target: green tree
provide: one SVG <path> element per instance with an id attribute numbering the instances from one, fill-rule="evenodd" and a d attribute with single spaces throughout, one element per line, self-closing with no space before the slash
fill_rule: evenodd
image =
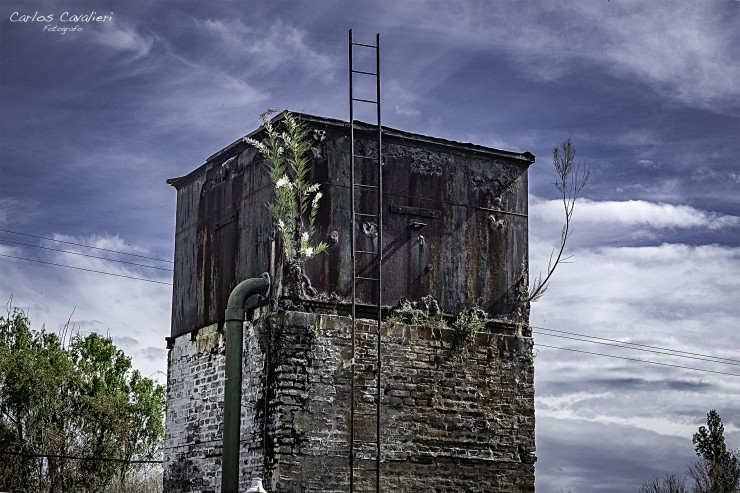
<path id="1" fill-rule="evenodd" d="M 163 443 L 164 431 L 164 413 L 166 397 L 164 387 L 150 379 L 143 377 L 138 370 L 134 370 L 129 381 L 129 408 L 126 427 L 121 441 L 122 447 L 122 458 L 127 461 L 136 460 L 153 460 L 160 456 Z M 121 482 L 125 483 L 129 470 L 128 463 L 123 463 L 127 466 L 121 469 Z"/>
<path id="2" fill-rule="evenodd" d="M 689 467 L 688 475 L 695 481 L 697 486 L 694 490 L 698 493 L 737 493 L 740 489 L 740 458 L 737 451 L 728 451 L 724 436 L 724 427 L 716 410 L 712 409 L 707 413 L 707 426 L 700 426 L 698 432 L 694 434 L 692 441 L 695 445 L 695 450 L 701 460 Z"/>
<path id="3" fill-rule="evenodd" d="M 695 450 L 698 455 L 711 462 L 717 462 L 725 460 L 730 456 L 725 443 L 724 432 L 724 428 L 719 415 L 716 410 L 712 409 L 707 413 L 707 426 L 700 426 L 698 432 L 694 434 L 692 441 L 695 445 Z"/>
<path id="4" fill-rule="evenodd" d="M 164 432 L 163 421 L 165 392 L 162 386 L 132 369 L 130 358 L 114 345 L 111 339 L 94 333 L 86 336 L 74 335 L 66 347 L 58 335 L 32 329 L 26 315 L 19 310 L 9 308 L 7 316 L 0 319 L 0 490 L 53 492 L 106 491 L 117 488 L 126 483 L 132 471 L 138 472 L 140 466 L 130 461 L 154 460 L 160 452 Z"/>
<path id="5" fill-rule="evenodd" d="M 684 478 L 680 478 L 672 474 L 663 478 L 657 478 L 644 482 L 638 493 L 740 493 L 740 454 L 736 451 L 731 451 L 727 449 L 724 436 L 724 428 L 719 415 L 713 408 L 707 415 L 707 426 L 700 426 L 698 432 L 694 434 L 692 441 L 695 445 L 695 450 L 700 459 L 690 465 Z M 691 479 L 688 485 L 686 479 Z"/>
<path id="6" fill-rule="evenodd" d="M 72 366 L 70 359 L 57 336 L 43 331 L 32 331 L 27 317 L 21 311 L 15 310 L 6 317 L 0 317 L 0 406 L 3 434 L 3 449 L 18 455 L 3 458 L 0 467 L 9 469 L 3 476 L 17 487 L 29 491 L 40 488 L 44 476 L 53 482 L 57 482 L 60 465 L 54 460 L 48 461 L 46 474 L 42 473 L 33 454 L 38 454 L 45 450 L 54 450 L 57 455 L 66 448 L 68 427 L 66 421 L 72 410 L 67 399 Z"/>

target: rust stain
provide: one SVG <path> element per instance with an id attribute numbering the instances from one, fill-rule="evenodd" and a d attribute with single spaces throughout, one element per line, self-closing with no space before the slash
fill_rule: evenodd
<path id="1" fill-rule="evenodd" d="M 383 256 L 383 305 L 392 306 L 402 298 L 413 299 L 431 296 L 438 300 L 444 313 L 455 314 L 477 302 L 492 317 L 506 317 L 517 311 L 517 298 L 527 254 L 527 168 L 533 161 L 531 154 L 517 154 L 390 130 L 384 136 Z M 177 320 L 178 327 L 204 326 L 220 319 L 228 294 L 240 275 L 256 275 L 270 267 L 270 213 L 253 197 L 269 197 L 270 184 L 258 153 L 238 142 L 216 154 L 201 168 L 180 179 L 170 181 L 184 194 L 200 194 L 197 200 L 182 200 L 183 204 L 197 203 L 197 216 L 190 219 L 196 231 L 191 235 L 178 234 L 177 240 L 191 243 L 179 249 L 191 252 L 192 265 L 177 266 L 177 276 L 195 279 L 195 294 L 178 297 L 198 306 L 198 320 Z M 317 239 L 330 242 L 329 251 L 306 262 L 306 274 L 322 299 L 346 299 L 351 293 L 352 273 L 348 127 L 342 122 L 303 115 L 314 139 L 312 152 L 311 181 L 321 184 L 323 195 L 317 219 Z M 355 235 L 358 250 L 374 251 L 379 247 L 372 217 L 358 223 Z M 374 213 L 378 206 L 375 193 L 357 193 L 357 211 Z M 358 283 L 358 302 L 370 304 L 377 296 L 375 283 Z M 373 137 L 359 132 L 358 154 L 377 155 Z M 358 170 L 358 182 L 376 186 L 372 165 Z M 358 273 L 375 271 L 371 257 L 360 261 Z M 173 313 L 190 314 L 196 311 L 174 308 Z M 196 178 L 202 186 L 188 187 Z M 187 224 L 188 219 L 178 218 L 178 224 Z M 185 213 L 178 204 L 178 214 Z"/>

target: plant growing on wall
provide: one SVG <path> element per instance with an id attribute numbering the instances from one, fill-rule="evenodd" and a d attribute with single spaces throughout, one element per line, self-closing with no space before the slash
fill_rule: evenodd
<path id="1" fill-rule="evenodd" d="M 473 342 L 477 333 L 481 331 L 485 326 L 485 313 L 477 307 L 467 311 L 460 312 L 453 324 L 453 331 L 452 344 L 456 347 L 460 347 Z"/>
<path id="2" fill-rule="evenodd" d="M 271 108 L 259 115 L 268 137 L 261 142 L 251 138 L 245 138 L 246 142 L 257 148 L 267 161 L 269 173 L 275 193 L 275 200 L 267 205 L 281 238 L 287 261 L 302 262 L 326 250 L 329 245 L 323 241 L 315 242 L 315 222 L 322 194 L 318 183 L 311 183 L 308 178 L 310 159 L 308 155 L 311 147 L 306 128 L 298 118 L 285 110 L 282 120 L 274 124 L 269 117 L 278 110 Z"/>

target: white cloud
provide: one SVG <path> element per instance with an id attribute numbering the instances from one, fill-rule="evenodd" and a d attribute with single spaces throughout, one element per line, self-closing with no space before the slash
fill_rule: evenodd
<path id="1" fill-rule="evenodd" d="M 133 360 L 133 365 L 145 375 L 152 375 L 163 383 L 167 378 L 160 372 L 166 372 L 165 336 L 169 334 L 169 322 L 171 310 L 171 286 L 20 260 L 0 258 L 0 296 L 5 302 L 12 296 L 14 305 L 27 311 L 33 327 L 56 331 L 63 327 L 72 314 L 70 325 L 81 333 L 96 332 L 111 336 Z M 17 256 L 125 276 L 145 278 L 167 283 L 171 282 L 171 273 L 107 261 L 97 258 L 83 257 L 45 250 L 17 247 L 10 250 L 0 245 L 2 253 L 10 252 Z M 102 248 L 146 255 L 147 250 L 126 243 L 119 237 L 102 234 L 83 238 L 60 236 L 54 238 Z M 108 252 L 52 242 L 41 242 L 44 246 L 141 263 L 151 262 L 135 257 L 127 257 Z M 163 266 L 169 265 L 151 261 L 152 265 Z M 161 353 L 152 349 L 161 348 Z"/>
<path id="2" fill-rule="evenodd" d="M 424 114 L 424 109 L 427 102 L 419 98 L 417 94 L 408 87 L 403 84 L 400 79 L 394 78 L 388 78 L 383 83 L 383 99 L 387 101 L 393 101 L 393 112 L 396 116 L 400 117 L 400 121 L 407 122 L 418 122 Z M 370 90 L 366 90 L 366 94 L 374 99 L 374 89 L 375 79 L 371 77 L 365 77 L 365 82 L 372 83 Z M 367 111 L 374 110 L 373 105 L 367 105 Z M 372 121 L 374 116 L 367 119 L 367 121 Z"/>
<path id="3" fill-rule="evenodd" d="M 79 243 L 86 246 L 93 247 L 92 250 L 111 250 L 111 253 L 120 252 L 137 255 L 141 255 L 147 253 L 144 248 L 134 245 L 128 244 L 118 235 L 112 236 L 104 234 L 93 234 L 80 240 L 72 236 L 57 234 L 52 238 L 67 245 L 71 243 Z M 96 253 L 99 256 L 104 256 L 105 254 Z M 49 244 L 57 244 L 54 242 L 46 242 Z M 76 247 L 75 252 L 81 249 Z"/>
<path id="4" fill-rule="evenodd" d="M 580 419 L 561 419 L 537 415 L 537 448 L 539 457 L 547 457 L 547 461 L 538 460 L 536 467 L 536 491 L 555 492 L 564 491 L 583 492 L 614 492 L 637 491 L 643 481 L 657 475 L 664 475 L 670 472 L 683 473 L 682 468 L 695 458 L 690 438 L 667 438 L 648 430 L 613 424 L 606 426 Z"/>
<path id="5" fill-rule="evenodd" d="M 115 20 L 102 24 L 102 27 L 98 30 L 93 31 L 93 39 L 98 43 L 114 50 L 132 54 L 134 59 L 138 59 L 149 54 L 155 40 L 153 36 L 141 34 L 135 28 Z"/>
<path id="6" fill-rule="evenodd" d="M 533 307 L 532 322 L 534 326 L 686 352 L 683 356 L 697 354 L 740 361 L 740 352 L 735 343 L 735 331 L 740 319 L 734 300 L 740 284 L 733 276 L 740 275 L 740 249 L 665 245 L 661 247 L 611 248 L 588 254 L 579 252 L 573 265 L 568 265 L 558 271 L 547 295 Z M 669 435 L 684 436 L 711 406 L 728 411 L 738 408 L 737 376 L 717 374 L 541 347 L 537 360 L 538 414 L 562 418 L 587 419 L 600 423 L 619 422 Z M 697 359 L 633 350 L 563 338 L 570 335 L 537 330 L 535 343 L 660 363 L 740 375 L 740 366 Z M 739 425 L 737 413 L 726 415 L 728 424 Z M 662 421 L 661 425 L 645 425 L 652 420 Z"/>
<path id="7" fill-rule="evenodd" d="M 721 28 L 728 25 L 722 10 L 715 5 L 698 2 L 679 2 L 670 9 L 658 4 L 647 6 L 640 2 L 617 3 L 614 23 L 603 23 L 612 26 L 602 30 L 609 44 L 602 56 L 612 64 L 612 69 L 636 75 L 648 81 L 659 90 L 667 90 L 679 99 L 699 106 L 708 105 L 713 106 L 738 96 L 738 66 L 730 61 L 736 57 L 737 39 L 736 30 Z M 603 17 L 604 13 L 591 7 L 588 18 L 594 22 Z M 592 53 L 592 57 L 598 60 L 597 53 Z"/>
<path id="8" fill-rule="evenodd" d="M 394 10 L 391 23 L 413 17 L 418 28 L 432 31 L 439 38 L 450 38 L 464 49 L 496 49 L 518 62 L 521 72 L 537 79 L 554 80 L 571 73 L 578 66 L 571 61 L 584 61 L 599 67 L 620 78 L 640 80 L 667 97 L 694 107 L 709 108 L 719 112 L 737 113 L 740 96 L 740 67 L 736 62 L 740 37 L 733 20 L 734 3 L 702 2 L 687 0 L 673 2 L 669 8 L 664 3 L 633 0 L 613 2 L 596 2 L 585 0 L 566 2 L 538 2 L 523 9 L 520 1 L 500 1 L 492 8 L 486 3 L 463 1 L 454 4 L 433 0 L 424 3 L 423 7 L 417 2 L 406 6 L 407 12 Z"/>
<path id="9" fill-rule="evenodd" d="M 654 162 L 654 161 L 647 159 L 640 159 L 638 162 L 639 165 L 643 167 L 648 168 L 656 169 L 660 167 L 660 164 Z"/>
<path id="10" fill-rule="evenodd" d="M 394 109 L 397 114 L 401 116 L 408 117 L 417 117 L 421 115 L 421 112 L 417 109 L 412 107 L 406 106 L 402 106 L 398 104 L 394 104 Z"/>
<path id="11" fill-rule="evenodd" d="M 38 201 L 31 199 L 27 199 L 23 201 L 7 198 L 0 198 L 0 227 L 9 223 L 18 224 L 28 223 L 34 217 L 38 215 Z"/>
<path id="12" fill-rule="evenodd" d="M 561 479 L 580 486 L 602 465 L 593 463 L 562 470 L 564 463 L 552 449 L 563 445 L 559 428 L 588 429 L 614 447 L 601 447 L 609 457 L 611 472 L 623 466 L 639 474 L 637 484 L 655 474 L 680 473 L 689 461 L 670 459 L 682 455 L 690 457 L 693 450 L 690 439 L 710 408 L 718 409 L 728 431 L 740 427 L 739 377 L 634 361 L 639 360 L 740 375 L 740 351 L 736 343 L 736 329 L 740 322 L 736 298 L 740 288 L 740 247 L 716 244 L 694 245 L 667 242 L 666 237 L 675 230 L 697 233 L 739 227 L 738 217 L 703 211 L 694 207 L 642 201 L 582 201 L 577 204 L 574 225 L 578 235 L 567 252 L 574 255 L 572 263 L 560 265 L 544 298 L 532 306 L 531 324 L 535 327 L 536 361 L 536 399 L 539 439 L 538 485 L 562 486 Z M 546 265 L 551 246 L 557 242 L 562 219 L 561 203 L 534 199 L 530 211 L 530 269 Z M 683 357 L 616 347 L 607 339 L 681 351 Z M 631 231 L 651 236 L 652 246 L 617 246 Z M 573 335 L 546 329 L 589 335 L 611 345 L 573 340 Z M 622 437 L 612 435 L 615 428 L 634 439 L 629 457 L 621 451 L 627 446 Z M 627 360 L 543 347 L 553 346 L 632 359 Z M 588 437 L 574 437 L 572 447 L 587 447 Z M 604 491 L 623 491 L 616 484 L 604 483 Z M 704 356 L 735 360 L 713 363 Z M 735 447 L 737 433 L 727 439 Z M 650 439 L 650 448 L 638 438 Z"/>
<path id="13" fill-rule="evenodd" d="M 267 72 L 291 65 L 291 72 L 302 70 L 313 74 L 317 77 L 332 79 L 335 74 L 336 65 L 332 59 L 313 48 L 306 42 L 306 32 L 279 20 L 268 26 L 258 25 L 254 27 L 246 25 L 240 20 L 225 21 L 209 19 L 204 21 L 196 20 L 197 24 L 221 40 L 223 49 L 221 57 L 240 57 L 250 73 Z"/>
<path id="14" fill-rule="evenodd" d="M 229 135 L 262 110 L 260 105 L 267 99 L 269 93 L 256 88 L 246 82 L 219 70 L 200 64 L 188 63 L 185 68 L 181 66 L 177 68 L 178 73 L 182 73 L 182 77 L 174 78 L 168 81 L 161 87 L 162 97 L 154 102 L 157 111 L 152 115 L 155 124 L 161 127 L 168 128 L 185 125 L 195 128 L 201 128 L 219 135 Z M 150 112 L 147 107 L 144 112 Z"/>
<path id="15" fill-rule="evenodd" d="M 691 178 L 700 181 L 717 183 L 718 182 L 723 182 L 733 184 L 733 183 L 740 184 L 740 172 L 733 170 L 718 170 L 710 166 L 699 166 L 692 171 Z"/>
<path id="16" fill-rule="evenodd" d="M 740 352 L 736 343 L 736 329 L 740 322 L 736 299 L 740 286 L 740 248 L 714 245 L 698 246 L 665 244 L 652 247 L 605 247 L 589 250 L 576 250 L 573 264 L 560 265 L 548 292 L 540 302 L 532 305 L 532 326 L 687 352 L 684 356 L 703 355 L 740 361 Z M 577 428 L 587 427 L 609 445 L 602 453 L 613 456 L 615 461 L 636 460 L 657 469 L 643 469 L 641 480 L 659 473 L 680 472 L 689 461 L 671 463 L 670 456 L 684 450 L 689 454 L 693 451 L 690 439 L 710 408 L 718 409 L 728 430 L 740 426 L 740 396 L 736 390 L 740 377 L 651 364 L 536 346 L 536 403 L 539 439 L 556 445 L 558 433 L 547 424 L 554 421 Z M 740 365 L 716 363 L 695 359 L 620 348 L 564 338 L 571 335 L 535 329 L 535 344 L 553 346 L 640 360 L 740 375 Z M 540 449 L 538 482 L 593 477 L 594 468 L 570 473 L 557 472 L 558 456 Z M 625 445 L 619 437 L 610 436 L 615 426 L 634 436 L 651 436 L 652 448 L 644 442 L 631 452 L 631 460 L 622 453 Z M 655 448 L 668 444 L 671 436 L 683 440 L 684 445 L 656 452 Z M 583 445 L 591 439 L 584 437 L 573 439 Z M 728 436 L 729 444 L 737 446 L 736 438 Z M 622 491 L 618 487 L 604 491 Z"/>
<path id="17" fill-rule="evenodd" d="M 249 25 L 238 19 L 223 20 L 188 18 L 193 27 L 195 45 L 183 50 L 171 43 L 166 44 L 167 49 L 158 62 L 157 71 L 167 71 L 169 76 L 159 80 L 143 100 L 144 104 L 140 106 L 138 119 L 163 129 L 176 128 L 184 125 L 218 136 L 223 145 L 229 143 L 229 134 L 232 140 L 238 136 L 240 127 L 244 133 L 253 129 L 251 124 L 264 109 L 276 84 L 272 79 L 272 72 L 278 71 L 284 75 L 278 84 L 297 84 L 297 80 L 302 77 L 329 81 L 335 76 L 337 66 L 331 58 L 310 46 L 306 32 L 279 20 L 272 23 Z M 288 103 L 284 95 L 281 100 L 271 100 L 270 105 L 286 107 Z M 290 95 L 304 93 L 302 88 L 295 91 L 288 91 Z M 299 99 L 304 105 L 310 99 L 304 96 Z"/>
<path id="18" fill-rule="evenodd" d="M 574 216 L 576 224 L 584 224 L 589 226 L 600 225 L 606 227 L 620 226 L 627 227 L 644 227 L 656 229 L 675 228 L 706 228 L 710 230 L 721 230 L 740 226 L 740 217 L 699 210 L 690 206 L 650 202 L 642 200 L 616 201 L 594 201 L 586 199 L 578 199 Z M 530 215 L 533 219 L 556 223 L 562 221 L 563 213 L 562 202 L 557 200 L 542 200 L 532 196 L 530 206 Z"/>

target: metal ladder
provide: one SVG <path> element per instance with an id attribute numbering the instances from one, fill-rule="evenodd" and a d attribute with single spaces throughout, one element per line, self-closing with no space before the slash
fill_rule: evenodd
<path id="1" fill-rule="evenodd" d="M 380 37 L 377 33 L 375 44 L 354 43 L 349 29 L 349 100 L 351 207 L 352 231 L 351 235 L 353 274 L 352 288 L 351 377 L 350 449 L 349 454 L 350 476 L 350 493 L 371 491 L 380 492 L 381 459 L 381 342 L 383 211 L 382 136 L 380 93 Z M 366 143 L 363 154 L 356 154 L 355 125 L 355 103 L 377 106 L 377 142 Z M 371 291 L 375 296 L 372 302 L 377 308 L 377 324 L 374 355 L 370 345 L 373 335 L 368 325 L 360 335 L 366 343 L 358 347 L 357 295 L 358 284 L 375 288 L 362 290 L 363 294 Z M 375 99 L 355 97 L 353 79 L 356 74 L 362 77 L 374 77 L 376 84 Z M 375 50 L 375 71 L 356 70 L 353 61 L 354 47 L 365 50 Z M 372 247 L 358 246 L 358 233 L 362 227 L 369 234 Z M 372 201 L 378 206 L 376 211 L 364 210 Z M 376 155 L 372 156 L 372 144 L 377 144 Z M 374 163 L 375 173 L 371 170 Z"/>

